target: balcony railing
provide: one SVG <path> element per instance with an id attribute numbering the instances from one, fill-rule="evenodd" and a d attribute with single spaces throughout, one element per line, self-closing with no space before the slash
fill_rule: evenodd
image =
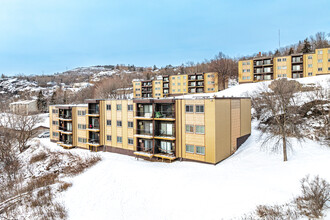
<path id="1" fill-rule="evenodd" d="M 88 143 L 93 144 L 99 144 L 100 143 L 99 139 L 89 138 L 88 141 Z"/>
<path id="2" fill-rule="evenodd" d="M 69 129 L 65 127 L 60 126 L 59 129 L 59 130 L 63 131 L 72 132 L 72 128 Z"/>
<path id="3" fill-rule="evenodd" d="M 101 127 L 98 125 L 89 124 L 88 127 L 90 129 L 98 129 Z"/>
<path id="4" fill-rule="evenodd" d="M 60 142 L 63 142 L 63 144 L 70 145 L 74 144 L 73 143 L 73 142 L 68 140 L 64 140 L 60 139 Z"/>
<path id="5" fill-rule="evenodd" d="M 169 84 L 167 83 L 163 85 L 163 88 L 169 88 Z"/>
<path id="6" fill-rule="evenodd" d="M 72 119 L 72 115 L 69 115 L 61 114 L 60 113 L 59 118 L 68 119 Z"/>
<path id="7" fill-rule="evenodd" d="M 169 82 L 169 78 L 163 78 L 163 82 Z"/>
<path id="8" fill-rule="evenodd" d="M 88 112 L 90 114 L 99 114 L 99 109 L 89 109 Z"/>
<path id="9" fill-rule="evenodd" d="M 152 130 L 142 129 L 135 129 L 135 133 L 139 135 L 145 135 L 152 136 L 153 135 L 153 131 Z"/>
<path id="10" fill-rule="evenodd" d="M 152 112 L 148 112 L 138 111 L 136 113 L 137 118 L 138 117 L 152 118 L 153 115 Z"/>
<path id="11" fill-rule="evenodd" d="M 155 135 L 155 136 L 159 136 L 170 137 L 175 137 L 175 132 L 173 129 L 172 132 L 169 132 L 166 130 L 159 129 L 158 131 L 156 128 Z"/>
<path id="12" fill-rule="evenodd" d="M 155 116 L 153 117 L 158 118 L 174 118 L 175 116 L 175 112 L 173 111 L 155 111 Z"/>

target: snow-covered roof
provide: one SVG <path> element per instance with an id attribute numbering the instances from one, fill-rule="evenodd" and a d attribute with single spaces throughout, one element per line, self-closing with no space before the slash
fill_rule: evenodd
<path id="1" fill-rule="evenodd" d="M 12 105 L 17 105 L 30 104 L 34 102 L 36 102 L 36 100 L 22 100 L 24 101 L 19 101 L 11 103 L 9 104 Z"/>

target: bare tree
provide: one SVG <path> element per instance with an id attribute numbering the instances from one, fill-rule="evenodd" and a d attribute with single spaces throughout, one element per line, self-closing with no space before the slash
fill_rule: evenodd
<path id="1" fill-rule="evenodd" d="M 12 131 L 14 134 L 18 144 L 18 148 L 20 152 L 22 152 L 28 148 L 27 144 L 30 139 L 37 134 L 36 128 L 37 124 L 41 122 L 41 119 L 39 115 L 14 114 L 9 114 L 9 113 L 4 115 L 1 124 L 2 122 L 2 127 L 6 128 Z"/>
<path id="2" fill-rule="evenodd" d="M 219 79 L 218 81 L 220 85 L 221 90 L 226 88 L 226 85 L 229 79 L 229 78 L 238 76 L 238 68 L 237 61 L 228 57 L 220 51 L 219 54 L 215 56 L 215 58 L 210 61 L 209 68 L 210 71 L 218 72 L 219 76 L 218 74 Z"/>
<path id="3" fill-rule="evenodd" d="M 262 132 L 262 137 L 265 136 L 264 143 L 271 141 L 275 141 L 275 142 L 271 150 L 278 151 L 282 145 L 283 155 L 283 160 L 286 161 L 288 160 L 287 154 L 288 140 L 289 137 L 294 137 L 299 140 L 303 140 L 302 127 L 303 121 L 299 114 L 299 106 L 295 105 L 298 98 L 294 94 L 299 91 L 301 86 L 299 82 L 292 80 L 288 81 L 286 78 L 274 81 L 267 87 L 265 83 L 256 93 L 252 95 L 252 104 L 260 119 L 259 128 Z"/>

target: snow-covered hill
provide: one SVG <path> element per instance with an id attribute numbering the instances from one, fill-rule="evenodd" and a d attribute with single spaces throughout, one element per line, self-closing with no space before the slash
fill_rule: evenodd
<path id="1" fill-rule="evenodd" d="M 308 139 L 300 143 L 291 138 L 292 148 L 289 153 L 289 162 L 282 162 L 282 154 L 273 154 L 266 150 L 265 146 L 261 146 L 260 131 L 256 128 L 258 121 L 254 120 L 252 124 L 252 132 L 250 137 L 238 150 L 234 155 L 217 165 L 209 165 L 192 162 L 161 163 L 138 160 L 132 157 L 111 153 L 100 153 L 104 160 L 81 175 L 72 179 L 73 187 L 63 194 L 63 199 L 68 210 L 69 219 L 216 219 L 226 219 L 239 218 L 244 214 L 253 211 L 258 204 L 281 204 L 287 202 L 300 193 L 300 180 L 307 175 L 319 175 L 330 182 L 330 174 L 328 168 L 330 164 L 330 148 Z M 244 96 L 256 90 L 261 83 L 255 83 L 236 86 L 212 95 L 220 96 Z M 319 83 L 330 88 L 329 82 L 330 76 L 318 76 L 299 80 L 302 84 Z"/>

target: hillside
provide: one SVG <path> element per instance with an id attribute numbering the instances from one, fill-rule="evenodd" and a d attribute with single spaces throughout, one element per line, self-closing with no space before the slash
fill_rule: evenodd
<path id="1" fill-rule="evenodd" d="M 260 131 L 256 128 L 258 121 L 254 120 L 252 124 L 252 133 L 250 137 L 238 150 L 234 155 L 215 166 L 191 162 L 160 163 L 138 160 L 132 157 L 111 153 L 100 153 L 104 159 L 98 164 L 79 176 L 71 179 L 73 186 L 61 196 L 68 210 L 69 219 L 90 219 L 94 218 L 101 219 L 224 219 L 239 218 L 244 214 L 253 211 L 258 204 L 278 204 L 287 202 L 300 192 L 300 179 L 308 175 L 318 175 L 330 181 L 330 175 L 328 171 L 330 152 L 330 148 L 308 139 L 300 143 L 291 137 L 292 148 L 289 153 L 289 161 L 284 163 L 281 154 L 274 154 L 266 150 L 265 146 L 261 146 L 262 141 L 259 137 Z M 257 89 L 260 83 L 236 86 L 212 95 L 221 96 L 242 96 Z M 330 88 L 328 81 L 330 76 L 322 76 L 299 80 L 302 84 L 321 83 Z M 55 144 L 43 142 L 48 145 Z"/>

